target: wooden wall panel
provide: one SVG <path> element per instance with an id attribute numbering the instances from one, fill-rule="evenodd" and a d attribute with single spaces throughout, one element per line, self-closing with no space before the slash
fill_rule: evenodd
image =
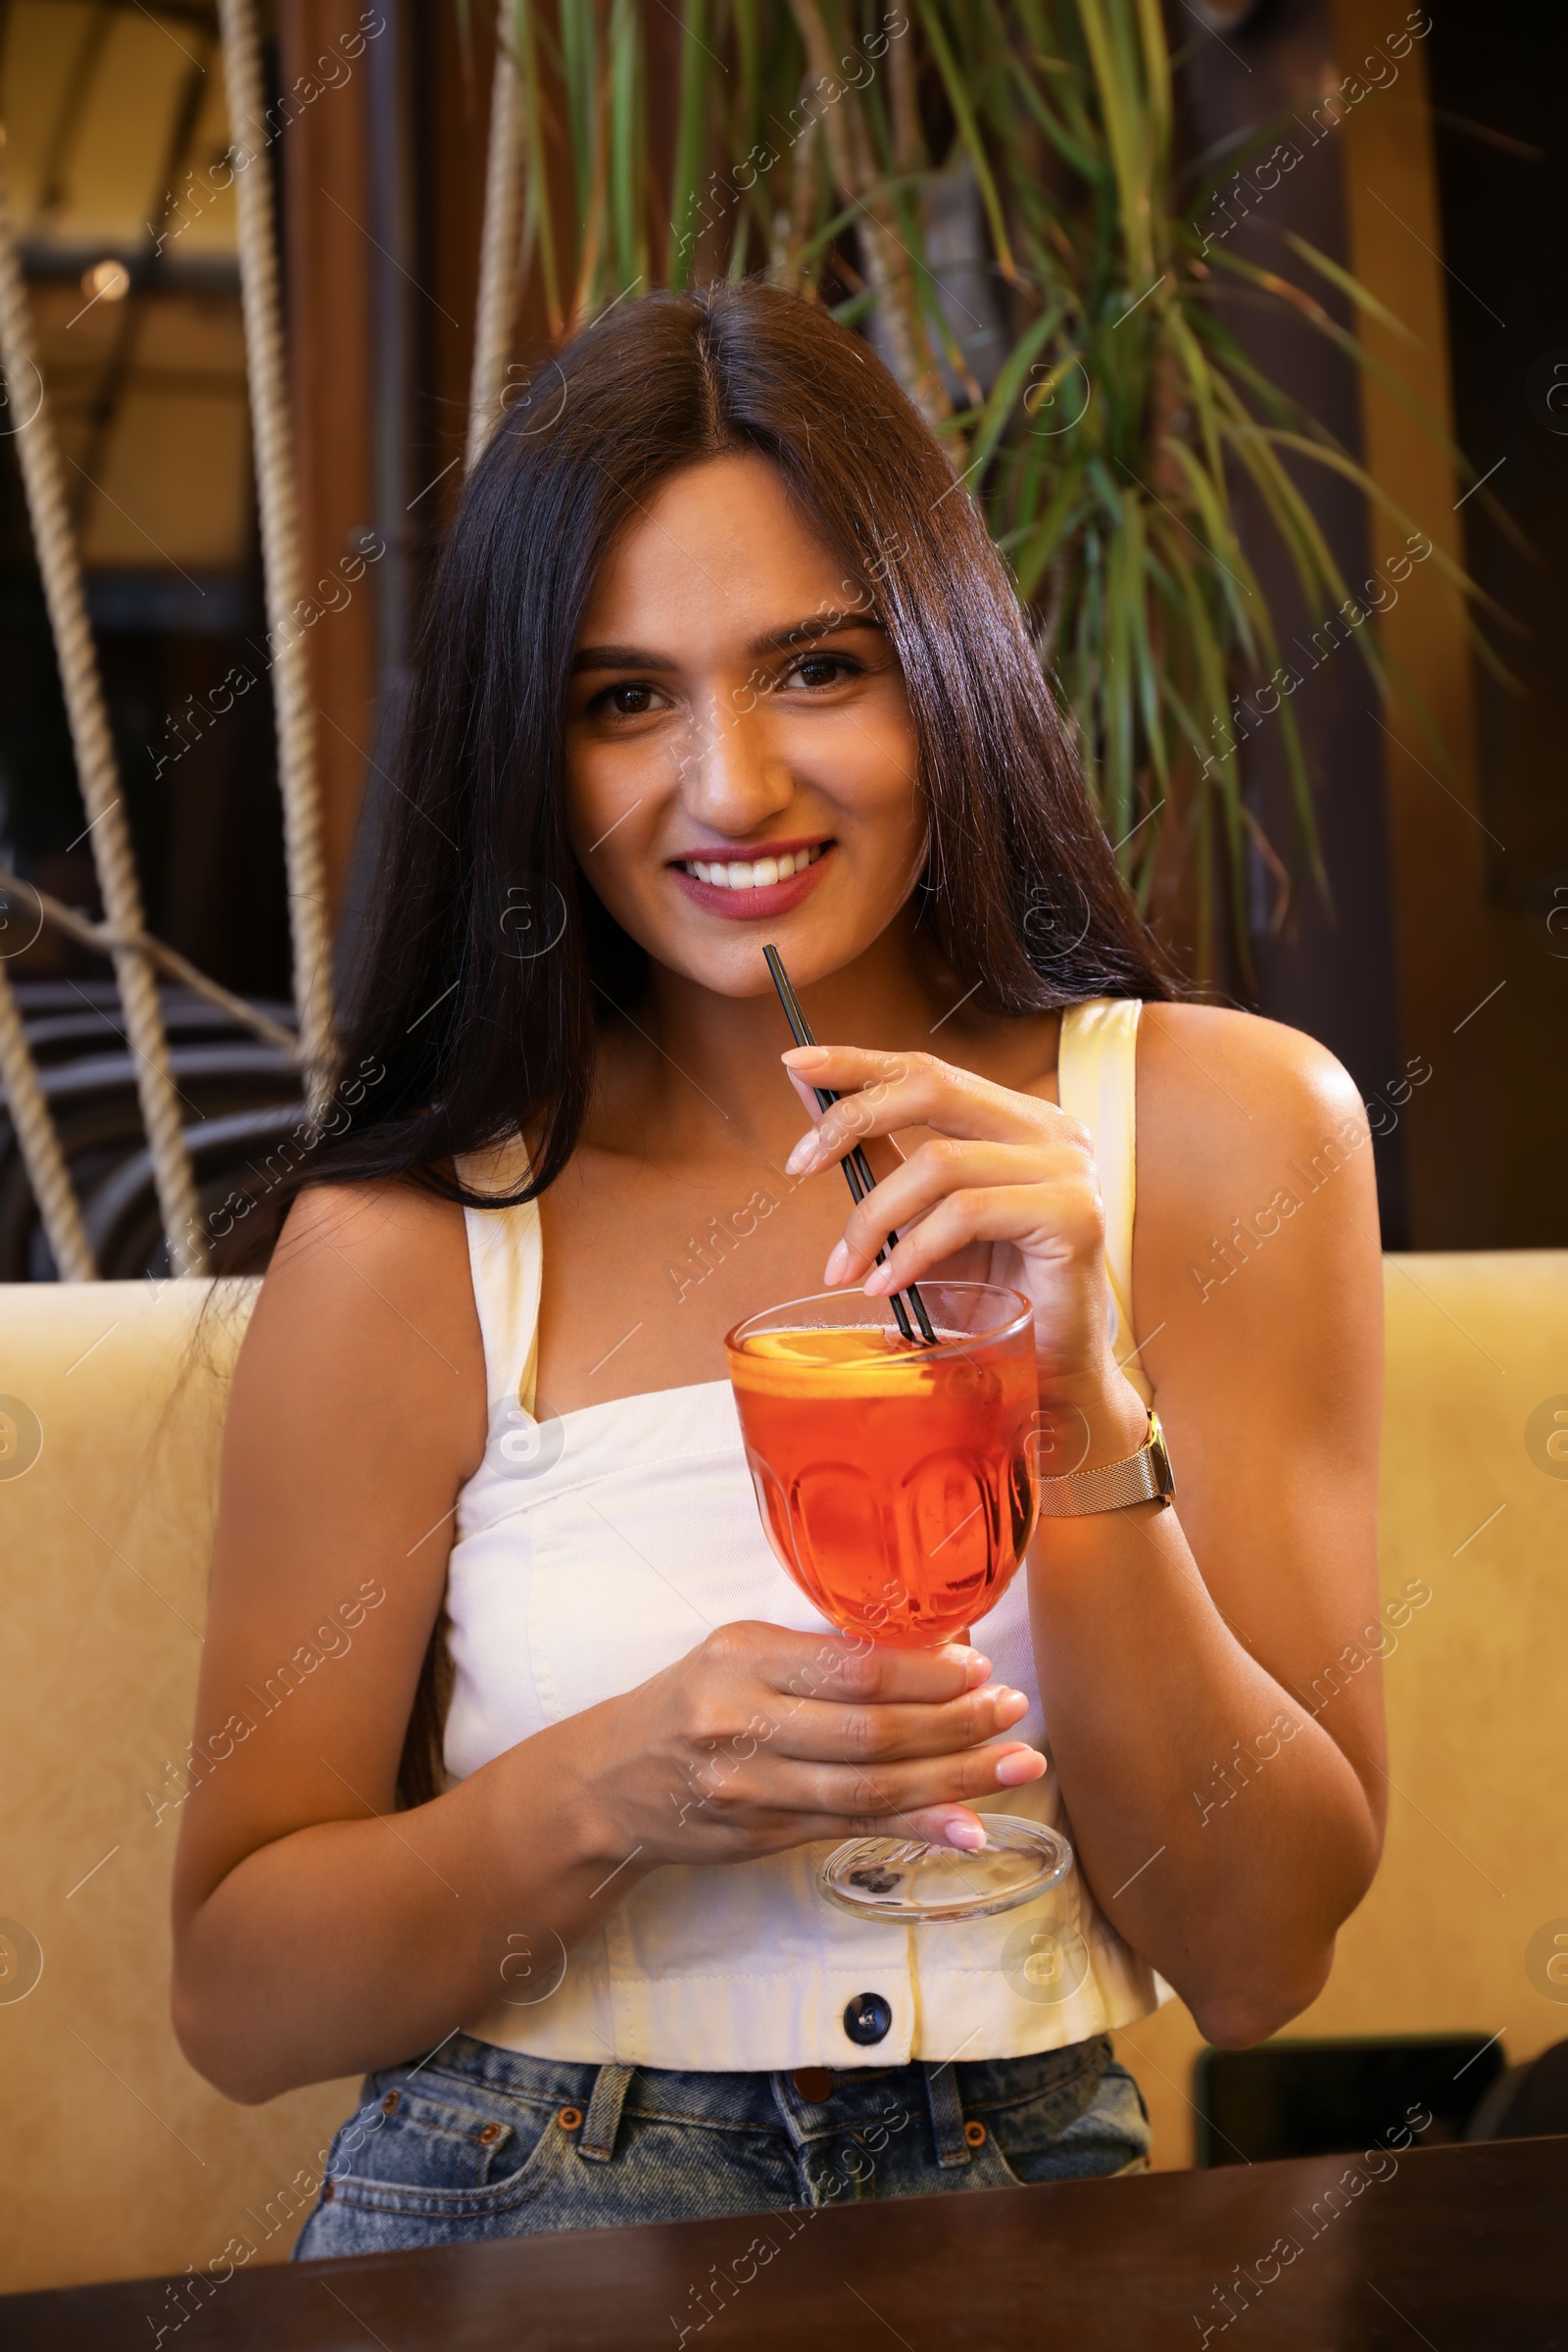
<path id="1" fill-rule="evenodd" d="M 1495 1239 L 1487 1022 L 1476 1010 L 1498 981 L 1486 945 L 1486 832 L 1479 808 L 1472 661 L 1460 599 L 1431 560 L 1414 566 L 1379 624 L 1385 652 L 1424 706 L 1452 763 L 1448 771 L 1424 736 L 1411 696 L 1396 688 L 1381 711 L 1404 1052 L 1431 1060 L 1435 1078 L 1412 1099 L 1405 1122 L 1410 1243 L 1418 1249 L 1474 1248 Z M 1348 76 L 1370 55 L 1385 81 L 1394 63 L 1399 78 L 1379 88 L 1364 76 L 1339 126 L 1352 271 L 1409 332 L 1401 336 L 1366 313 L 1358 327 L 1369 358 L 1427 408 L 1446 436 L 1452 432 L 1445 269 L 1422 40 L 1390 59 L 1423 11 L 1396 12 L 1384 0 L 1334 0 L 1339 68 Z M 1442 553 L 1462 565 L 1461 489 L 1448 457 L 1394 389 L 1366 374 L 1361 381 L 1365 464 L 1384 493 Z M 1375 510 L 1369 520 L 1373 568 L 1384 572 L 1405 544 L 1405 526 Z"/>

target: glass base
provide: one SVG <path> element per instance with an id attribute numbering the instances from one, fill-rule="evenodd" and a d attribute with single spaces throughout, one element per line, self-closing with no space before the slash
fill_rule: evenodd
<path id="1" fill-rule="evenodd" d="M 987 1833 L 987 1846 L 974 1852 L 885 1836 L 849 1840 L 833 1850 L 818 1871 L 817 1888 L 837 1908 L 859 1917 L 918 1924 L 985 1918 L 1017 1907 L 1058 1885 L 1073 1867 L 1073 1850 L 1067 1839 L 1052 1829 L 1020 1817 L 990 1813 L 980 1815 Z"/>

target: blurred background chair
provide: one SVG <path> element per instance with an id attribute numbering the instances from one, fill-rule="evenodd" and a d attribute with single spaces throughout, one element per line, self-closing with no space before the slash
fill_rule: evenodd
<path id="1" fill-rule="evenodd" d="M 151 1155 L 146 1146 L 136 1087 L 136 1058 L 126 1044 L 118 993 L 112 981 L 21 979 L 13 983 L 24 1028 L 58 1132 L 95 1261 L 106 1280 L 131 1278 L 168 1265 Z M 192 1157 L 198 1205 L 220 1271 L 226 1261 L 225 1241 L 234 1254 L 255 1245 L 260 1220 L 247 1228 L 218 1214 L 231 1192 L 260 1190 L 258 1171 L 269 1152 L 306 1118 L 298 1071 L 291 1057 L 188 990 L 159 990 L 186 1145 Z M 0 1094 L 0 1282 L 53 1280 L 54 1262 L 4 1099 Z M 291 1005 L 263 999 L 257 1007 L 284 1026 L 293 1018 Z"/>

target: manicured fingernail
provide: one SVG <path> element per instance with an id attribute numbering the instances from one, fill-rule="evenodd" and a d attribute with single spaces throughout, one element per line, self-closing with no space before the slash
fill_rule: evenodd
<path id="1" fill-rule="evenodd" d="M 819 1144 L 818 1130 L 812 1128 L 799 1140 L 786 1160 L 785 1169 L 788 1174 L 799 1174 L 808 1166 L 816 1155 Z"/>
<path id="2" fill-rule="evenodd" d="M 978 1688 L 990 1679 L 992 1671 L 992 1662 L 982 1654 L 976 1651 L 971 1653 L 967 1671 L 966 1688 L 970 1690 Z"/>
<path id="3" fill-rule="evenodd" d="M 1027 1711 L 1028 1701 L 1025 1694 L 1009 1687 L 999 1687 L 995 1695 L 996 1711 L 999 1717 L 1005 1715 L 1010 1720 L 1016 1720 L 1019 1713 Z"/>
<path id="4" fill-rule="evenodd" d="M 981 1850 L 986 1845 L 986 1835 L 979 1822 L 969 1819 L 955 1819 L 948 1824 L 945 1833 L 946 1839 L 950 1844 L 962 1850 L 971 1851 Z"/>
<path id="5" fill-rule="evenodd" d="M 781 1057 L 787 1065 L 800 1069 L 809 1069 L 817 1066 L 828 1058 L 828 1050 L 819 1046 L 794 1047 L 784 1053 Z"/>
<path id="6" fill-rule="evenodd" d="M 891 1265 L 874 1266 L 861 1287 L 866 1297 L 878 1297 L 890 1295 L 895 1286 L 896 1278 Z"/>
<path id="7" fill-rule="evenodd" d="M 1038 1751 L 1025 1747 L 1010 1751 L 999 1760 L 995 1768 L 998 1784 L 1004 1786 L 1020 1786 L 1038 1779 L 1046 1769 L 1045 1759 Z"/>
<path id="8" fill-rule="evenodd" d="M 823 1279 L 829 1287 L 843 1280 L 851 1263 L 850 1252 L 842 1241 L 836 1244 L 825 1265 Z"/>

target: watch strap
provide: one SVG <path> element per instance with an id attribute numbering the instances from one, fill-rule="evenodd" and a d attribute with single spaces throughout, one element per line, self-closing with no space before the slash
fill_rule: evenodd
<path id="1" fill-rule="evenodd" d="M 1040 1516 L 1048 1518 L 1097 1514 L 1152 1500 L 1167 1501 L 1174 1497 L 1175 1482 L 1157 1414 L 1150 1409 L 1148 1442 L 1136 1453 L 1113 1463 L 1038 1482 Z"/>

